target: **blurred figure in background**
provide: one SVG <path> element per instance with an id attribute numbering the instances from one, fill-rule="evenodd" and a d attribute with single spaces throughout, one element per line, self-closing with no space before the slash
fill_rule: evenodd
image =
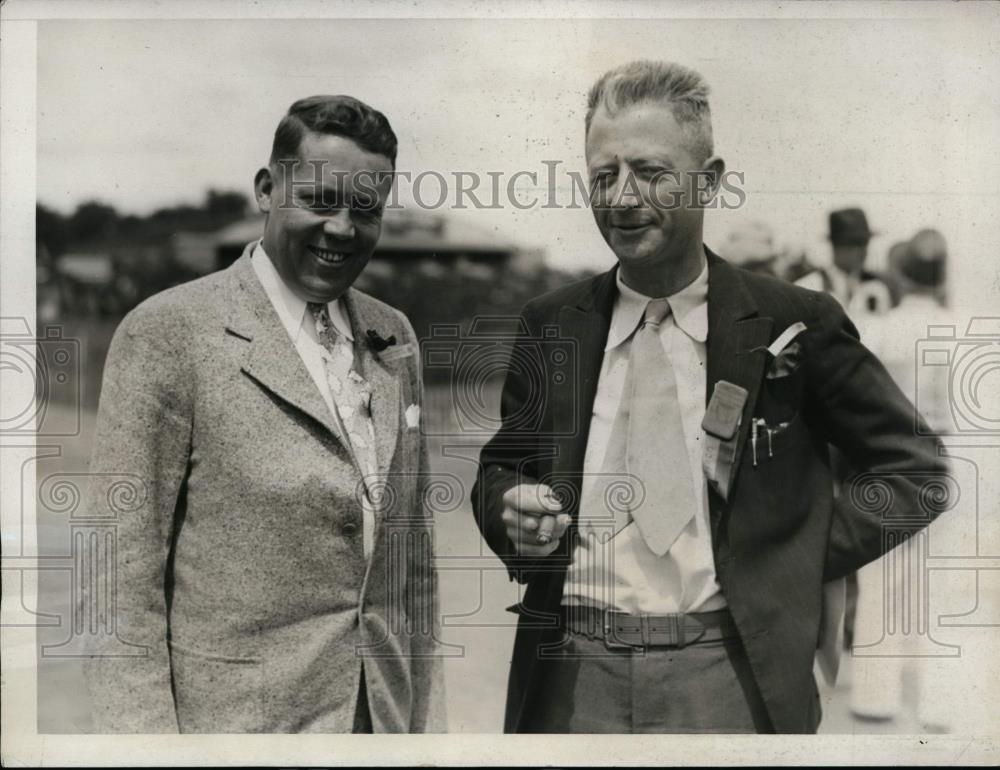
<path id="1" fill-rule="evenodd" d="M 779 248 L 774 266 L 775 274 L 780 278 L 790 283 L 795 283 L 807 275 L 814 272 L 818 269 L 809 259 L 807 249 L 803 244 L 794 242 L 786 242 Z"/>
<path id="2" fill-rule="evenodd" d="M 903 709 L 903 681 L 907 660 L 918 660 L 913 672 L 918 682 L 918 719 L 925 732 L 951 732 L 955 700 L 946 696 L 947 676 L 928 675 L 934 668 L 948 667 L 948 662 L 925 658 L 865 656 L 862 647 L 875 645 L 881 637 L 890 601 L 906 596 L 905 573 L 887 568 L 884 557 L 863 567 L 858 573 L 859 592 L 855 624 L 858 651 L 853 658 L 851 712 L 862 719 L 888 720 L 897 718 Z M 916 393 L 916 344 L 931 325 L 962 326 L 946 306 L 946 245 L 943 237 L 937 230 L 925 229 L 920 231 L 894 255 L 905 291 L 897 307 L 885 316 L 862 316 L 858 324 L 863 340 L 879 358 L 904 393 L 914 400 Z M 948 369 L 941 366 L 933 371 L 922 371 L 921 379 L 934 377 L 930 389 L 922 382 L 921 392 L 933 394 L 931 398 L 920 398 L 919 409 L 933 431 L 946 430 L 948 422 Z M 912 549 L 920 547 L 915 539 L 901 547 L 908 550 L 903 559 L 917 559 Z"/>
<path id="3" fill-rule="evenodd" d="M 755 273 L 778 277 L 777 268 L 778 249 L 776 248 L 773 229 L 766 223 L 759 221 L 750 221 L 734 227 L 730 232 L 720 251 L 722 256 L 734 265 Z"/>
<path id="4" fill-rule="evenodd" d="M 889 309 L 892 303 L 888 285 L 880 276 L 864 268 L 870 239 L 875 233 L 870 230 L 864 211 L 858 207 L 832 211 L 829 216 L 829 238 L 833 251 L 833 264 L 827 268 L 819 268 L 796 281 L 796 285 L 830 294 L 836 298 L 852 319 L 863 313 L 880 314 Z"/>
<path id="5" fill-rule="evenodd" d="M 887 254 L 885 280 L 890 292 L 892 308 L 897 307 L 906 294 L 909 287 L 909 282 L 903 274 L 904 263 L 909 253 L 910 241 L 900 241 L 892 245 Z"/>
<path id="6" fill-rule="evenodd" d="M 827 268 L 818 268 L 795 281 L 796 285 L 830 294 L 837 300 L 856 323 L 860 317 L 885 314 L 893 305 L 889 286 L 878 275 L 864 268 L 868 253 L 868 245 L 875 232 L 870 229 L 865 213 L 860 207 L 830 211 L 828 236 L 833 250 L 833 264 Z M 836 581 L 824 587 L 824 626 L 820 641 L 819 665 L 829 684 L 835 682 L 839 664 L 839 652 L 842 646 L 848 649 L 852 646 L 855 610 L 858 592 L 857 576 L 851 573 L 842 581 Z M 831 458 L 836 485 L 850 473 L 841 455 L 833 451 Z"/>

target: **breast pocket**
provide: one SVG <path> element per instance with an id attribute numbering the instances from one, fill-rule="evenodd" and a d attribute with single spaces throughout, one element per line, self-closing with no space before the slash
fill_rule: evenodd
<path id="1" fill-rule="evenodd" d="M 760 397 L 755 411 L 755 415 L 766 420 L 771 425 L 789 422 L 794 418 L 799 411 L 803 395 L 804 378 L 800 370 L 789 375 L 776 378 L 764 379 Z"/>
<path id="2" fill-rule="evenodd" d="M 266 731 L 264 699 L 265 694 L 264 663 L 261 658 L 225 656 L 196 650 L 190 647 L 170 642 L 171 667 L 178 722 L 181 733 L 238 733 Z"/>
<path id="3" fill-rule="evenodd" d="M 789 419 L 774 423 L 765 423 L 758 428 L 758 457 L 776 458 L 800 451 L 810 443 L 810 434 L 800 414 L 795 414 Z"/>

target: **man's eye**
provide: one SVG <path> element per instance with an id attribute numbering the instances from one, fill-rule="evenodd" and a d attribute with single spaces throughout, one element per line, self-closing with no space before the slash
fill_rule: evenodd
<path id="1" fill-rule="evenodd" d="M 333 210 L 339 208 L 341 204 L 337 194 L 333 192 L 318 194 L 301 194 L 298 199 L 300 205 L 314 211 L 322 211 Z"/>
<path id="2" fill-rule="evenodd" d="M 647 176 L 650 180 L 658 184 L 664 183 L 677 185 L 681 183 L 680 173 L 675 169 L 671 167 L 658 167 L 651 169 Z"/>

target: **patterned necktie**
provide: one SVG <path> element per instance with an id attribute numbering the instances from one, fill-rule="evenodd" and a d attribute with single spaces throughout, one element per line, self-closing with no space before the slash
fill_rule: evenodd
<path id="1" fill-rule="evenodd" d="M 665 554 L 696 513 L 696 502 L 673 367 L 659 337 L 659 326 L 670 311 L 667 299 L 653 299 L 648 303 L 642 324 L 632 339 L 626 390 L 622 398 L 629 398 L 626 464 L 627 472 L 641 480 L 645 493 L 642 503 L 629 510 L 649 548 L 659 556 Z"/>
<path id="2" fill-rule="evenodd" d="M 352 344 L 336 331 L 331 321 L 325 304 L 309 303 L 308 308 L 315 322 L 319 342 L 329 354 L 324 360 L 327 378 L 337 413 L 348 435 L 349 447 L 364 477 L 377 474 L 374 426 L 370 412 L 372 393 L 371 385 L 354 369 L 354 353 Z"/>

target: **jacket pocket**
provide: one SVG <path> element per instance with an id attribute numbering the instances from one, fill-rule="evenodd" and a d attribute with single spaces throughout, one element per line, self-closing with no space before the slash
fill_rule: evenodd
<path id="1" fill-rule="evenodd" d="M 265 691 L 263 659 L 223 655 L 202 651 L 171 641 L 169 645 L 174 693 L 178 723 L 182 733 L 237 733 L 266 731 L 264 699 Z"/>
<path id="2" fill-rule="evenodd" d="M 764 380 L 757 406 L 755 410 L 755 415 L 765 419 L 772 424 L 788 421 L 800 410 L 803 398 L 804 377 L 799 369 L 788 376 Z"/>
<path id="3" fill-rule="evenodd" d="M 797 447 L 801 449 L 804 442 L 808 443 L 810 438 L 808 430 L 800 414 L 796 414 L 789 419 L 764 426 L 759 429 L 758 440 L 758 451 L 762 457 L 777 457 L 783 455 Z"/>
<path id="4" fill-rule="evenodd" d="M 789 458 L 798 462 L 801 458 L 801 452 L 808 450 L 812 439 L 808 428 L 801 414 L 793 414 L 780 421 L 773 421 L 755 415 L 754 420 L 761 420 L 757 427 L 756 453 L 752 440 L 753 426 L 745 444 L 741 461 L 748 466 L 754 467 L 753 459 L 756 454 L 756 469 L 767 467 L 780 459 Z"/>

